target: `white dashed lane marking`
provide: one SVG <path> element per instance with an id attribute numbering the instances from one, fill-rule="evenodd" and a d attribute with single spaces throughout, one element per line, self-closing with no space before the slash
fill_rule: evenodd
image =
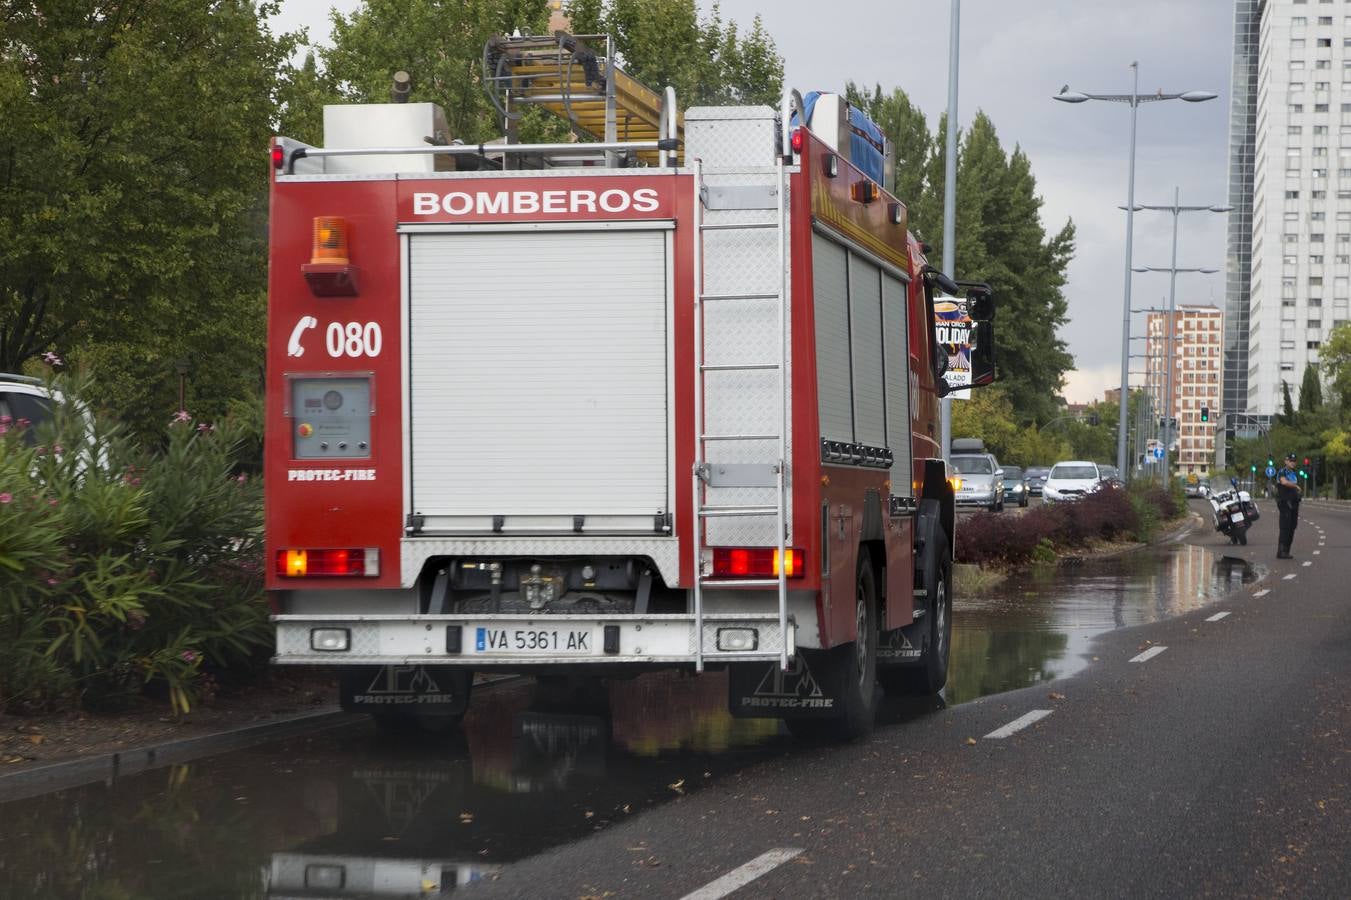
<path id="1" fill-rule="evenodd" d="M 1300 564 L 1304 567 L 1308 567 L 1312 565 L 1312 561 L 1305 561 Z"/>
<path id="2" fill-rule="evenodd" d="M 682 900 L 719 900 L 804 852 L 802 848 L 778 848 L 769 851 L 718 878 L 699 889 L 686 895 Z"/>
<path id="3" fill-rule="evenodd" d="M 1291 573 L 1283 576 L 1283 580 L 1292 580 L 1296 578 L 1296 573 Z"/>
<path id="4" fill-rule="evenodd" d="M 1321 550 L 1314 550 L 1313 552 L 1312 550 L 1312 555 L 1319 555 L 1321 554 Z"/>
<path id="5" fill-rule="evenodd" d="M 1252 595 L 1255 598 L 1260 598 L 1270 593 L 1270 589 L 1263 589 L 1256 592 Z"/>
<path id="6" fill-rule="evenodd" d="M 1004 739 L 1052 714 L 1053 710 L 1047 709 L 1037 709 L 1031 711 L 996 730 L 984 735 L 985 739 Z"/>
<path id="7" fill-rule="evenodd" d="M 1134 657 L 1129 661 L 1133 663 L 1142 663 L 1147 661 L 1164 652 L 1167 648 L 1166 646 L 1154 646 Z"/>
<path id="8" fill-rule="evenodd" d="M 1206 622 L 1216 622 L 1230 615 L 1229 611 L 1224 611 L 1215 614 L 1205 619 Z"/>

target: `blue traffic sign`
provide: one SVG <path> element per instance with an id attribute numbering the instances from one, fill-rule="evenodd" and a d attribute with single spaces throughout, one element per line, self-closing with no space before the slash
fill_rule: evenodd
<path id="1" fill-rule="evenodd" d="M 1265 475 L 1269 478 L 1274 477 L 1276 473 L 1276 469 L 1272 466 L 1268 466 L 1265 470 Z"/>
<path id="2" fill-rule="evenodd" d="M 1165 455 L 1164 448 L 1160 447 L 1155 447 L 1153 453 L 1154 457 L 1157 459 L 1163 459 Z"/>

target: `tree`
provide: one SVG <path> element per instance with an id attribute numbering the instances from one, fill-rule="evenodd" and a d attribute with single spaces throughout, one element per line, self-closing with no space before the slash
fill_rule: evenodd
<path id="1" fill-rule="evenodd" d="M 1048 466 L 1073 456 L 1073 450 L 1067 439 L 1051 431 L 1042 430 L 1033 425 L 1017 430 L 1009 455 L 1009 461 L 1014 464 L 1026 467 L 1039 465 Z"/>
<path id="2" fill-rule="evenodd" d="M 325 76 L 342 99 L 351 102 L 388 102 L 393 72 L 403 69 L 412 75 L 411 102 L 437 102 L 445 109 L 450 136 L 472 143 L 500 136 L 503 128 L 484 90 L 483 51 L 489 37 L 519 30 L 541 33 L 548 24 L 546 0 L 367 0 L 348 16 L 332 12 L 332 47 L 319 50 Z"/>
<path id="3" fill-rule="evenodd" d="M 115 369 L 103 399 L 155 431 L 177 404 L 175 358 L 191 358 L 194 386 L 211 386 L 204 413 L 222 413 L 227 398 L 253 388 L 261 365 L 264 317 L 266 168 L 263 162 L 280 86 L 296 41 L 289 35 L 273 36 L 266 23 L 278 5 L 244 0 L 162 0 L 152 3 L 0 3 L 0 235 L 0 370 L 15 371 L 41 352 L 54 348 L 69 359 Z"/>
<path id="4" fill-rule="evenodd" d="M 1283 409 L 1282 418 L 1286 424 L 1294 423 L 1295 417 L 1295 412 L 1291 397 L 1289 383 L 1282 380 L 1282 405 Z"/>
<path id="5" fill-rule="evenodd" d="M 626 72 L 654 89 L 674 86 L 680 106 L 765 104 L 777 108 L 782 90 L 783 60 L 757 15 L 748 34 L 742 38 L 735 23 L 724 24 L 716 3 L 708 19 L 701 21 L 695 0 L 574 0 L 567 6 L 574 34 L 611 34 Z"/>
<path id="6" fill-rule="evenodd" d="M 970 399 L 954 400 L 952 407 L 952 435 L 953 439 L 966 438 L 982 438 L 987 451 L 1002 459 L 1010 456 L 1019 433 L 1012 408 L 1004 390 L 1000 386 L 969 391 Z"/>
<path id="7" fill-rule="evenodd" d="M 1334 392 L 1344 411 L 1351 411 L 1351 324 L 1343 323 L 1335 327 L 1320 352 L 1320 360 Z"/>
<path id="8" fill-rule="evenodd" d="M 1299 395 L 1299 407 L 1301 412 L 1316 412 L 1322 404 L 1321 386 L 1316 364 L 1307 364 L 1304 373 Z"/>

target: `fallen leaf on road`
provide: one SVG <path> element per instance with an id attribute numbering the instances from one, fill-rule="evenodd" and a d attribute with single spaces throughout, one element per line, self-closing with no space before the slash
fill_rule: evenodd
<path id="1" fill-rule="evenodd" d="M 668 788 L 678 793 L 683 793 L 683 786 L 686 780 L 682 778 L 675 782 L 668 785 Z"/>
<path id="2" fill-rule="evenodd" d="M 1062 701 L 1066 699 L 1066 694 L 1056 692 L 1052 692 L 1048 694 L 1050 700 L 1057 701 Z"/>
<path id="3" fill-rule="evenodd" d="M 462 824 L 468 824 L 474 822 L 474 814 L 471 812 L 463 812 L 458 816 Z"/>
<path id="4" fill-rule="evenodd" d="M 30 744 L 39 745 L 44 742 L 45 738 L 42 734 L 31 734 L 27 736 L 27 740 Z"/>
<path id="5" fill-rule="evenodd" d="M 973 746 L 977 744 L 977 740 L 972 737 L 968 737 L 965 741 L 966 745 Z"/>
<path id="6" fill-rule="evenodd" d="M 590 810 L 584 812 L 584 817 L 588 819 L 593 818 L 595 814 L 594 811 L 588 811 Z"/>

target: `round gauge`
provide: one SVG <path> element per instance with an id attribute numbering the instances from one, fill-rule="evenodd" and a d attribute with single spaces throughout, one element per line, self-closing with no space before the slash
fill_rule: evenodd
<path id="1" fill-rule="evenodd" d="M 328 390 L 323 397 L 323 403 L 326 408 L 330 410 L 337 410 L 342 404 L 343 398 L 341 393 L 336 390 Z"/>

